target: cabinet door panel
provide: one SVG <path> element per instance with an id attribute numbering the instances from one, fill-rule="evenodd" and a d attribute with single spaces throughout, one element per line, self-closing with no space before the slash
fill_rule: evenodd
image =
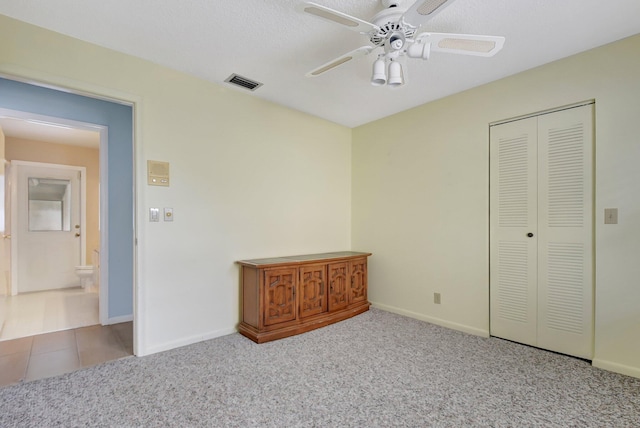
<path id="1" fill-rule="evenodd" d="M 265 298 L 264 325 L 271 325 L 296 319 L 296 301 L 295 297 L 296 289 L 296 285 L 297 269 L 277 269 L 265 271 Z"/>
<path id="2" fill-rule="evenodd" d="M 329 264 L 329 281 L 330 285 L 329 290 L 329 298 L 328 307 L 329 311 L 334 311 L 348 306 L 348 292 L 349 268 L 348 263 L 344 262 L 342 263 L 337 263 Z"/>
<path id="3" fill-rule="evenodd" d="M 325 312 L 327 308 L 326 281 L 326 265 L 316 265 L 314 266 L 305 266 L 300 268 L 300 283 L 299 304 L 300 316 L 301 318 Z"/>
<path id="4" fill-rule="evenodd" d="M 349 304 L 363 302 L 367 302 L 367 263 L 366 259 L 362 259 L 349 262 L 351 280 L 349 298 Z"/>

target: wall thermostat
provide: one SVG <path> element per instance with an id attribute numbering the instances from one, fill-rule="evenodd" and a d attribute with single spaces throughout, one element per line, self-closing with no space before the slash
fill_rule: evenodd
<path id="1" fill-rule="evenodd" d="M 169 187 L 169 163 L 167 162 L 149 160 L 147 161 L 148 179 L 148 185 L 165 186 Z"/>

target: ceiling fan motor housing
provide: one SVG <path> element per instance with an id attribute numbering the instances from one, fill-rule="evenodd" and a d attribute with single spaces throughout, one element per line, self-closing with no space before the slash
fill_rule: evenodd
<path id="1" fill-rule="evenodd" d="M 386 8 L 390 8 L 399 7 L 401 6 L 402 2 L 401 0 L 381 0 L 382 5 Z"/>
<path id="2" fill-rule="evenodd" d="M 370 42 L 376 46 L 381 46 L 392 36 L 398 34 L 402 34 L 405 39 L 410 39 L 414 36 L 416 29 L 401 22 L 401 18 L 405 11 L 404 9 L 394 8 L 386 9 L 373 16 L 372 23 L 380 28 L 380 30 L 370 35 Z"/>

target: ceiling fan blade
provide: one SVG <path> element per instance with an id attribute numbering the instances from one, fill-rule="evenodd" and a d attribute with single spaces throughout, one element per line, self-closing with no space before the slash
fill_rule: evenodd
<path id="1" fill-rule="evenodd" d="M 301 2 L 296 7 L 297 10 L 340 25 L 350 30 L 362 33 L 367 33 L 380 30 L 378 26 L 363 20 L 351 16 L 324 6 L 311 2 Z"/>
<path id="2" fill-rule="evenodd" d="M 364 46 L 359 48 L 345 54 L 328 62 L 305 74 L 306 77 L 316 77 L 341 65 L 355 58 L 369 54 L 375 48 L 371 46 Z"/>
<path id="3" fill-rule="evenodd" d="M 492 57 L 503 48 L 505 38 L 501 36 L 473 35 L 461 34 L 439 33 L 422 33 L 415 37 L 416 43 L 430 43 L 431 47 L 431 52 L 442 52 L 477 56 L 488 57 Z"/>
<path id="4" fill-rule="evenodd" d="M 416 0 L 414 4 L 406 11 L 402 17 L 405 23 L 417 28 L 425 23 L 432 18 L 455 0 Z"/>

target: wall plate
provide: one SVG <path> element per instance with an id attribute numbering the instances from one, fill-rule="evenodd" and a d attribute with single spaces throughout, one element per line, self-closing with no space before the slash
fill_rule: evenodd
<path id="1" fill-rule="evenodd" d="M 173 209 L 171 208 L 164 208 L 164 221 L 167 222 L 173 221 Z"/>
<path id="2" fill-rule="evenodd" d="M 159 208 L 150 208 L 149 211 L 149 221 L 152 222 L 159 222 Z"/>
<path id="3" fill-rule="evenodd" d="M 169 170 L 169 163 L 167 162 L 148 160 L 147 163 L 148 185 L 163 186 L 167 187 L 170 185 Z"/>
<path id="4" fill-rule="evenodd" d="M 618 224 L 618 209 L 616 208 L 605 208 L 604 213 L 604 224 Z"/>

